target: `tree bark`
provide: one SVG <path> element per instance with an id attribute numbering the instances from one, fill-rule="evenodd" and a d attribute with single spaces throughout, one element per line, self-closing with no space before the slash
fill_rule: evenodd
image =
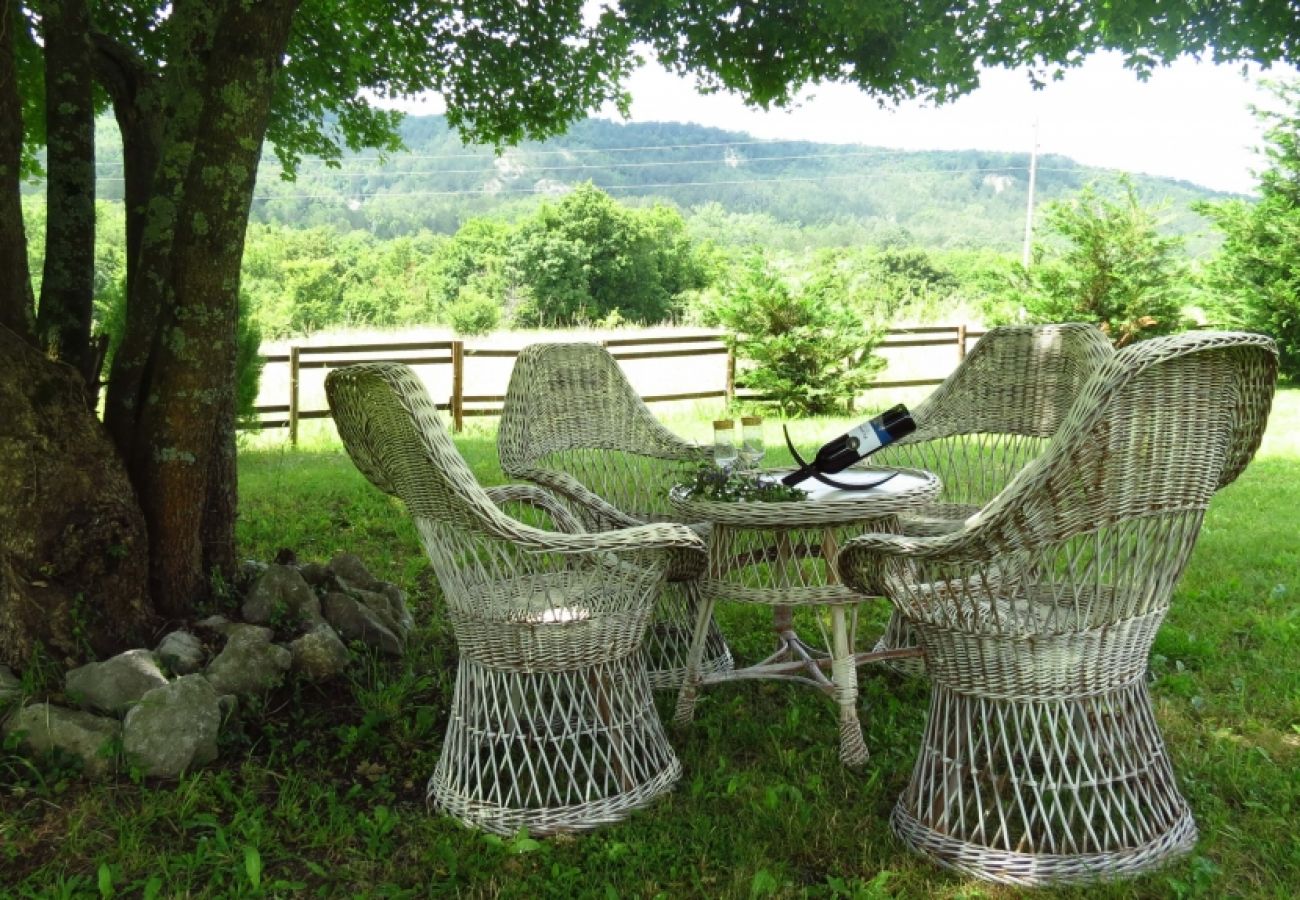
<path id="1" fill-rule="evenodd" d="M 20 25 L 20 4 L 14 0 L 0 0 L 0 273 L 6 273 L 0 279 L 0 327 L 8 328 L 25 340 L 34 343 L 33 299 L 28 262 L 20 189 L 20 171 L 23 135 L 22 107 L 17 87 L 15 35 Z"/>
<path id="2" fill-rule="evenodd" d="M 37 327 L 38 340 L 50 356 L 68 364 L 81 373 L 89 389 L 97 382 L 98 371 L 91 372 L 97 356 L 90 342 L 93 305 L 95 210 L 93 78 L 89 39 L 89 13 L 84 0 L 50 0 L 42 6 L 45 65 L 47 156 L 47 246 L 55 250 L 45 254 Z M 87 390 L 88 404 L 93 405 L 93 390 Z"/>
<path id="3" fill-rule="evenodd" d="M 156 607 L 165 614 L 184 615 L 208 595 L 214 570 L 229 579 L 234 559 L 234 426 L 235 346 L 240 266 L 248 215 L 275 82 L 298 0 L 272 0 L 251 4 L 233 2 L 211 20 L 210 42 L 203 43 L 201 73 L 184 92 L 166 94 L 175 109 L 165 134 L 153 195 L 176 180 L 169 231 L 155 233 L 152 219 L 146 226 L 139 260 L 140 294 L 162 285 L 155 338 L 135 396 L 137 413 L 129 465 L 144 512 L 151 540 L 150 586 Z"/>

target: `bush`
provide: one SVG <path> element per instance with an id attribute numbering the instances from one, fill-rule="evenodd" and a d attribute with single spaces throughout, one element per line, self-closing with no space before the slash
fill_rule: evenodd
<path id="1" fill-rule="evenodd" d="M 825 414 L 851 408 L 852 402 L 870 383 L 873 376 L 885 363 L 871 352 L 881 337 L 855 308 L 846 277 L 832 258 L 826 261 L 801 287 L 793 288 L 759 256 L 748 259 L 734 288 L 723 296 L 716 309 L 717 320 L 730 334 L 728 340 L 739 358 L 753 364 L 737 375 L 741 386 L 755 390 L 779 406 L 783 414 Z"/>
<path id="2" fill-rule="evenodd" d="M 1046 214 L 1047 232 L 1059 239 L 1053 245 L 1036 247 L 1034 267 L 1021 270 L 1008 300 L 1020 306 L 1027 321 L 1046 323 L 1078 321 L 1098 323 L 1118 348 L 1141 339 L 1176 331 L 1187 326 L 1181 310 L 1187 295 L 1188 275 L 1182 257 L 1182 239 L 1160 235 L 1156 213 L 1140 204 L 1130 180 L 1121 178 L 1122 196 L 1113 199 L 1102 195 L 1092 184 L 1086 187 L 1072 200 L 1049 204 Z"/>
<path id="3" fill-rule="evenodd" d="M 1259 201 L 1248 204 L 1239 200 L 1199 205 L 1197 210 L 1209 216 L 1226 238 L 1207 275 L 1210 286 L 1218 292 L 1222 306 L 1212 312 L 1221 323 L 1270 334 L 1278 343 L 1281 371 L 1293 380 L 1300 378 L 1300 81 L 1270 85 L 1273 92 L 1287 107 L 1281 111 L 1257 110 L 1257 115 L 1269 126 L 1265 134 L 1270 165 L 1260 176 Z"/>
<path id="4" fill-rule="evenodd" d="M 498 306 L 489 296 L 470 285 L 462 287 L 455 302 L 447 308 L 448 320 L 458 334 L 469 336 L 488 334 L 496 328 L 500 320 L 500 311 Z"/>

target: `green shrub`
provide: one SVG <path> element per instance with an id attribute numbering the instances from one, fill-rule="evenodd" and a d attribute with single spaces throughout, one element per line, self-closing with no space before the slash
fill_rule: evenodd
<path id="1" fill-rule="evenodd" d="M 488 296 L 471 285 L 462 287 L 455 302 L 447 308 L 448 320 L 458 334 L 469 336 L 481 335 L 489 333 L 496 328 L 500 320 L 500 311 L 498 305 Z"/>
<path id="2" fill-rule="evenodd" d="M 869 325 L 853 299 L 845 275 L 830 257 L 801 286 L 791 287 L 761 256 L 749 258 L 732 290 L 724 294 L 716 309 L 717 321 L 731 334 L 728 339 L 739 359 L 752 363 L 738 374 L 739 385 L 755 390 L 779 406 L 783 414 L 824 414 L 851 408 L 852 402 L 869 384 L 884 362 L 871 352 L 880 339 L 880 332 Z"/>

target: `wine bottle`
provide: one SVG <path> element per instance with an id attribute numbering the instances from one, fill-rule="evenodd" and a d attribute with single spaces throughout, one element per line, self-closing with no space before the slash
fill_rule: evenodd
<path id="1" fill-rule="evenodd" d="M 782 482 L 789 487 L 815 476 L 837 473 L 893 442 L 915 431 L 916 424 L 906 406 L 899 404 L 826 443 L 818 450 L 814 459 L 797 470 L 783 477 Z"/>

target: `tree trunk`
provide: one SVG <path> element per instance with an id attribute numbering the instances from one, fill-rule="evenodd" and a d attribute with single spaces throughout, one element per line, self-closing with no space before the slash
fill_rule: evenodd
<path id="1" fill-rule="evenodd" d="M 151 542 L 150 586 L 157 609 L 168 614 L 185 614 L 208 595 L 213 571 L 230 578 L 234 559 L 234 435 L 235 343 L 240 265 L 249 210 L 272 93 L 298 0 L 274 0 L 255 4 L 233 3 L 212 17 L 206 43 L 197 29 L 191 51 L 201 60 L 202 77 L 189 80 L 183 67 L 175 72 L 186 84 L 165 89 L 175 111 L 168 123 L 152 194 L 175 197 L 165 221 L 146 224 L 139 260 L 138 291 L 129 301 L 146 300 L 142 313 L 128 324 L 128 340 L 142 341 L 149 315 L 156 314 L 152 346 L 143 364 L 120 384 L 116 364 L 109 391 L 129 391 L 128 404 L 110 405 L 118 417 L 114 435 L 129 429 L 128 465 L 144 511 Z"/>
<path id="2" fill-rule="evenodd" d="M 0 327 L 7 328 L 26 340 L 34 342 L 33 300 L 29 270 L 20 192 L 20 170 L 23 135 L 22 106 L 17 90 L 15 34 L 20 25 L 20 4 L 13 0 L 0 0 L 0 274 L 0 319 Z"/>
<path id="3" fill-rule="evenodd" d="M 147 592 L 147 539 L 143 517 L 121 462 L 101 424 L 85 406 L 83 379 L 70 367 L 54 361 L 7 329 L 0 330 L 0 483 L 0 662 L 23 668 L 39 644 L 63 663 L 104 655 L 150 642 L 151 613 Z"/>
<path id="4" fill-rule="evenodd" d="M 91 407 L 99 371 L 90 371 L 99 359 L 90 341 L 93 306 L 95 211 L 93 74 L 89 39 L 89 14 L 84 0 L 50 0 L 42 6 L 45 67 L 47 155 L 47 247 L 55 249 L 45 254 L 40 304 L 36 322 L 38 340 L 50 356 L 67 363 L 82 374 Z"/>

